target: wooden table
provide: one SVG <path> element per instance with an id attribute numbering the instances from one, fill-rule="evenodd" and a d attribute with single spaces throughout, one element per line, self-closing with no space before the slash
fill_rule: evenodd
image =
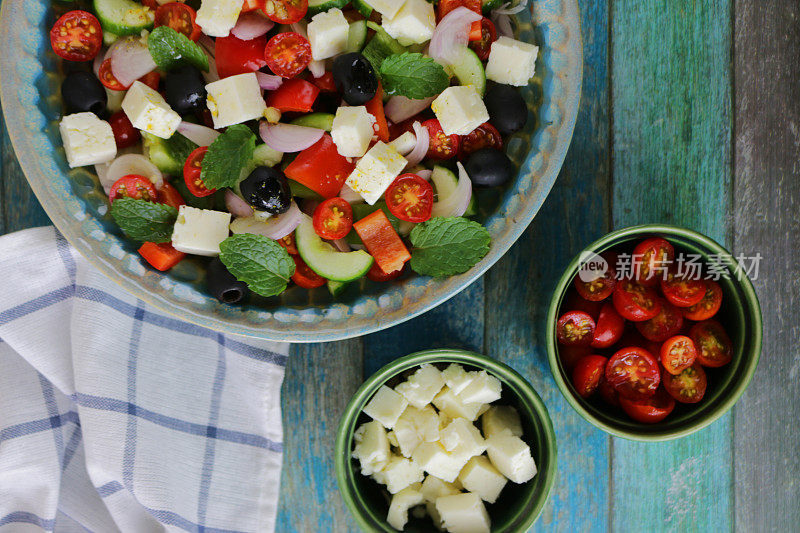
<path id="1" fill-rule="evenodd" d="M 535 529 L 567 531 L 796 531 L 800 530 L 800 359 L 799 338 L 800 282 L 792 252 L 800 245 L 800 1 L 796 0 L 581 0 L 585 62 L 583 99 L 573 142 L 562 173 L 545 205 L 525 235 L 485 277 L 438 309 L 388 331 L 345 342 L 295 347 L 284 385 L 285 456 L 279 531 L 352 531 L 356 528 L 339 497 L 333 471 L 333 445 L 339 414 L 363 378 L 398 356 L 428 347 L 464 347 L 486 353 L 513 366 L 532 382 L 548 405 L 558 438 L 559 471 L 555 489 Z M 733 412 L 692 437 L 664 444 L 642 444 L 609 437 L 582 420 L 567 404 L 553 382 L 538 332 L 555 281 L 570 258 L 588 243 L 615 228 L 648 222 L 664 222 L 686 226 L 712 236 L 737 254 L 763 254 L 757 287 L 763 308 L 765 331 L 764 351 L 755 379 Z M 25 183 L 8 140 L 3 136 L 0 184 L 0 233 L 50 223 Z"/>

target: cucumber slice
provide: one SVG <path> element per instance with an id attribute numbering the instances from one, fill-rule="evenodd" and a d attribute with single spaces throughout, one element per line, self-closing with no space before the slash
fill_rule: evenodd
<path id="1" fill-rule="evenodd" d="M 373 8 L 364 0 L 352 0 L 353 7 L 363 16 L 368 20 L 372 14 Z"/>
<path id="2" fill-rule="evenodd" d="M 334 298 L 338 297 L 346 288 L 350 283 L 336 281 L 328 280 L 327 283 L 327 287 L 331 294 Z"/>
<path id="3" fill-rule="evenodd" d="M 458 182 L 456 175 L 447 168 L 440 166 L 435 166 L 432 173 L 431 178 L 436 190 L 437 196 L 437 201 L 440 202 L 449 197 L 456 189 Z"/>
<path id="4" fill-rule="evenodd" d="M 349 0 L 308 0 L 308 17 L 312 17 L 317 14 L 323 12 L 336 8 L 342 9 L 347 4 Z"/>
<path id="5" fill-rule="evenodd" d="M 468 48 L 464 48 L 461 57 L 453 64 L 452 69 L 453 73 L 461 85 L 470 85 L 474 86 L 479 95 L 484 96 L 486 85 L 486 77 L 485 70 L 482 63 L 474 51 Z"/>
<path id="6" fill-rule="evenodd" d="M 273 149 L 265 144 L 263 144 L 256 147 L 253 153 L 253 161 L 256 166 L 264 166 L 273 167 L 278 165 L 282 160 L 284 154 Z"/>
<path id="7" fill-rule="evenodd" d="M 317 112 L 302 116 L 292 121 L 291 124 L 301 126 L 311 127 L 313 128 L 322 129 L 328 132 L 332 131 L 332 126 L 334 118 L 333 114 Z"/>
<path id="8" fill-rule="evenodd" d="M 372 265 L 373 257 L 363 250 L 351 252 L 339 252 L 331 245 L 325 242 L 316 234 L 310 217 L 305 217 L 296 230 L 295 238 L 299 254 L 309 267 L 319 275 L 332 281 L 347 282 L 363 277 Z"/>
<path id="9" fill-rule="evenodd" d="M 345 50 L 350 53 L 359 52 L 365 47 L 368 30 L 367 24 L 365 20 L 359 20 L 350 24 L 347 49 Z"/>
<path id="10" fill-rule="evenodd" d="M 119 36 L 134 35 L 140 34 L 142 30 L 152 28 L 155 16 L 153 11 L 139 3 L 132 0 L 93 0 L 94 9 L 104 31 L 109 31 Z"/>
<path id="11" fill-rule="evenodd" d="M 109 31 L 103 31 L 103 42 L 106 47 L 109 47 L 115 42 L 119 39 L 119 36 Z"/>
<path id="12" fill-rule="evenodd" d="M 146 153 L 151 162 L 157 166 L 160 171 L 166 174 L 176 176 L 182 176 L 183 172 L 183 167 L 191 152 L 198 147 L 197 145 L 182 135 L 177 133 L 168 139 L 162 139 L 146 132 L 141 132 Z"/>
<path id="13" fill-rule="evenodd" d="M 484 14 L 489 14 L 491 11 L 500 7 L 505 3 L 505 0 L 482 0 L 482 10 Z"/>
<path id="14" fill-rule="evenodd" d="M 476 201 L 474 193 L 471 197 L 470 202 L 463 216 L 466 217 L 473 217 L 478 214 L 477 210 L 477 206 Z"/>

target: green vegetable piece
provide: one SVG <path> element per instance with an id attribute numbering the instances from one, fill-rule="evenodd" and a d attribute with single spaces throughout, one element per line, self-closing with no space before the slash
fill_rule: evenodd
<path id="1" fill-rule="evenodd" d="M 238 124 L 230 127 L 211 144 L 203 160 L 201 172 L 201 178 L 207 188 L 221 189 L 227 187 L 234 187 L 240 179 L 245 166 L 252 165 L 256 139 L 252 131 L 246 125 Z"/>
<path id="2" fill-rule="evenodd" d="M 161 243 L 170 241 L 173 231 L 173 227 L 178 213 L 175 208 L 167 205 L 127 197 L 123 197 L 114 201 L 111 207 L 111 215 L 126 235 L 133 240 L 143 242 L 150 242 Z"/>
<path id="3" fill-rule="evenodd" d="M 376 73 L 380 72 L 380 68 L 384 60 L 391 55 L 401 54 L 406 52 L 406 48 L 401 45 L 393 38 L 379 25 L 373 22 L 367 22 L 367 26 L 376 32 L 374 36 L 363 50 L 362 53 L 372 65 Z"/>
<path id="4" fill-rule="evenodd" d="M 230 237 L 221 243 L 220 248 L 221 252 L 220 259 L 233 276 L 239 280 L 245 282 L 252 291 L 262 296 L 267 297 L 278 295 L 286 289 L 290 279 L 295 271 L 295 263 L 287 251 L 274 240 L 262 235 L 246 234 L 238 234 Z"/>
<path id="5" fill-rule="evenodd" d="M 186 64 L 190 64 L 203 71 L 209 71 L 208 58 L 202 48 L 181 33 L 167 26 L 159 26 L 148 36 L 148 47 L 153 60 L 161 70 L 170 70 Z"/>
<path id="6" fill-rule="evenodd" d="M 446 277 L 464 273 L 478 263 L 489 251 L 491 238 L 487 230 L 478 223 L 461 217 L 437 217 L 416 226 L 411 232 L 410 238 L 413 246 L 411 262 L 412 269 L 419 274 L 435 277 Z"/>
<path id="7" fill-rule="evenodd" d="M 405 53 L 389 56 L 383 62 L 380 68 L 380 74 L 385 91 L 391 95 L 401 95 L 411 99 L 422 99 L 438 95 L 449 86 L 449 77 L 442 66 L 431 58 L 418 53 Z"/>
<path id="8" fill-rule="evenodd" d="M 151 161 L 163 173 L 175 176 L 182 176 L 184 164 L 193 150 L 199 147 L 184 136 L 178 133 L 173 134 L 169 139 L 163 139 L 149 133 L 142 131 L 142 135 L 146 153 Z"/>

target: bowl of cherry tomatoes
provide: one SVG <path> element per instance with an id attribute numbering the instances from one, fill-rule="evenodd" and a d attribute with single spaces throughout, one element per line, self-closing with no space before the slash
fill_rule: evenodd
<path id="1" fill-rule="evenodd" d="M 715 421 L 734 405 L 751 381 L 761 353 L 762 319 L 759 302 L 745 266 L 713 239 L 688 229 L 664 225 L 642 225 L 616 231 L 591 244 L 571 262 L 555 288 L 548 311 L 545 336 L 549 362 L 557 385 L 573 408 L 587 421 L 610 434 L 634 440 L 649 441 L 668 440 L 692 434 Z"/>

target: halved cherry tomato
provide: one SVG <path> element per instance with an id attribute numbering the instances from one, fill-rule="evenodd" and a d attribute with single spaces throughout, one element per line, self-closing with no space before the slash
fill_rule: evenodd
<path id="1" fill-rule="evenodd" d="M 429 149 L 427 153 L 427 158 L 435 160 L 444 160 L 453 158 L 458 154 L 460 142 L 459 135 L 445 135 L 442 129 L 440 122 L 436 119 L 431 119 L 426 121 L 422 125 L 428 130 L 429 136 Z"/>
<path id="2" fill-rule="evenodd" d="M 662 378 L 665 390 L 678 402 L 692 404 L 700 402 L 703 398 L 707 387 L 707 379 L 706 374 L 702 367 L 698 364 L 693 364 L 675 375 L 669 372 L 664 372 Z"/>
<path id="3" fill-rule="evenodd" d="M 138 80 L 154 90 L 159 91 L 160 75 L 158 71 L 155 70 L 143 76 Z"/>
<path id="4" fill-rule="evenodd" d="M 241 12 L 246 13 L 258 10 L 263 10 L 265 6 L 265 0 L 244 0 Z"/>
<path id="5" fill-rule="evenodd" d="M 626 279 L 621 281 L 616 284 L 613 294 L 613 302 L 616 309 L 623 318 L 635 322 L 639 322 L 652 319 L 660 312 L 660 300 L 655 290 L 649 287 L 635 281 Z"/>
<path id="6" fill-rule="evenodd" d="M 189 156 L 184 164 L 183 173 L 184 180 L 191 194 L 198 198 L 210 196 L 216 192 L 216 189 L 207 189 L 201 178 L 202 166 L 202 162 L 208 150 L 208 147 L 197 147 Z"/>
<path id="7" fill-rule="evenodd" d="M 157 202 L 168 205 L 177 209 L 182 205 L 187 204 L 176 188 L 169 183 L 165 182 L 162 187 L 157 193 Z"/>
<path id="8" fill-rule="evenodd" d="M 296 245 L 294 233 L 292 233 L 278 240 L 278 244 L 285 248 L 290 255 L 298 255 L 298 251 Z"/>
<path id="9" fill-rule="evenodd" d="M 497 40 L 497 32 L 494 23 L 489 19 L 485 17 L 483 19 L 472 24 L 469 37 L 469 46 L 478 56 L 481 61 L 487 61 L 490 54 L 492 43 Z"/>
<path id="10" fill-rule="evenodd" d="M 215 57 L 217 69 L 220 79 L 235 75 L 257 71 L 267 65 L 265 57 L 265 50 L 267 43 L 267 36 L 261 36 L 247 41 L 239 39 L 232 34 L 226 37 L 218 37 L 215 42 Z"/>
<path id="11" fill-rule="evenodd" d="M 192 41 L 196 41 L 200 36 L 202 32 L 200 27 L 196 22 L 196 13 L 194 9 L 185 3 L 179 2 L 169 2 L 158 7 L 155 13 L 154 27 L 167 26 L 178 32 L 183 34 Z"/>
<path id="12" fill-rule="evenodd" d="M 440 20 L 450 12 L 459 7 L 465 7 L 480 14 L 482 13 L 482 0 L 440 0 L 438 4 L 438 19 Z"/>
<path id="13" fill-rule="evenodd" d="M 320 91 L 316 86 L 307 81 L 299 79 L 287 79 L 283 83 L 277 90 L 271 92 L 266 100 L 267 106 L 275 108 L 282 112 L 298 112 L 307 113 L 312 111 L 314 103 Z"/>
<path id="14" fill-rule="evenodd" d="M 707 320 L 694 325 L 690 331 L 689 335 L 695 345 L 697 352 L 697 361 L 703 366 L 715 368 L 723 366 L 727 364 L 732 360 L 733 348 L 732 343 L 725 330 L 721 324 L 714 320 Z"/>
<path id="15" fill-rule="evenodd" d="M 98 73 L 98 77 L 101 83 L 107 88 L 111 90 L 120 91 L 126 90 L 128 87 L 120 83 L 113 74 L 111 68 L 111 59 L 107 58 L 102 62 Z"/>
<path id="16" fill-rule="evenodd" d="M 663 343 L 660 349 L 660 358 L 663 366 L 668 373 L 676 375 L 692 365 L 695 361 L 697 357 L 697 352 L 694 344 L 690 337 L 682 335 L 677 335 L 670 338 Z"/>
<path id="17" fill-rule="evenodd" d="M 607 252 L 600 255 L 600 259 L 596 259 L 595 268 L 590 271 L 587 266 L 584 276 L 589 273 L 594 274 L 598 274 L 596 278 L 589 281 L 584 281 L 581 277 L 581 273 L 577 274 L 573 281 L 574 286 L 580 296 L 589 301 L 601 301 L 611 296 L 617 284 L 616 269 L 615 270 L 616 254 Z"/>
<path id="18" fill-rule="evenodd" d="M 715 316 L 720 309 L 723 297 L 722 289 L 718 283 L 710 280 L 705 280 L 706 290 L 704 295 L 700 302 L 690 307 L 682 309 L 685 318 L 696 321 L 701 321 L 709 319 Z"/>
<path id="19" fill-rule="evenodd" d="M 608 359 L 599 355 L 589 355 L 578 361 L 572 374 L 573 384 L 580 396 L 584 398 L 588 398 L 597 390 L 605 370 Z"/>
<path id="20" fill-rule="evenodd" d="M 369 280 L 376 282 L 386 282 L 394 280 L 400 277 L 406 268 L 400 269 L 388 274 L 381 269 L 377 262 L 373 262 L 373 263 L 366 275 Z"/>
<path id="21" fill-rule="evenodd" d="M 680 309 L 663 299 L 659 299 L 660 309 L 657 315 L 653 318 L 649 320 L 635 323 L 636 327 L 645 338 L 651 341 L 661 343 L 680 332 L 683 325 L 683 316 Z"/>
<path id="22" fill-rule="evenodd" d="M 626 347 L 616 352 L 610 359 L 606 367 L 605 374 L 606 378 L 622 397 L 633 399 L 645 398 L 654 394 L 660 382 L 660 370 L 657 360 L 647 351 L 638 347 Z"/>
<path id="23" fill-rule="evenodd" d="M 325 72 L 321 77 L 317 78 L 312 77 L 309 81 L 319 88 L 321 92 L 326 93 L 334 93 L 338 92 L 334 81 L 333 72 Z"/>
<path id="24" fill-rule="evenodd" d="M 601 349 L 610 347 L 620 340 L 624 332 L 625 326 L 625 320 L 619 315 L 611 302 L 606 302 L 603 306 L 596 321 L 596 325 L 593 338 L 591 345 L 592 347 Z"/>
<path id="25" fill-rule="evenodd" d="M 114 136 L 116 145 L 118 149 L 126 148 L 135 145 L 141 139 L 141 135 L 139 131 L 133 127 L 125 112 L 119 111 L 109 117 L 109 123 L 112 129 Z"/>
<path id="26" fill-rule="evenodd" d="M 595 327 L 595 322 L 593 318 L 586 313 L 579 311 L 569 311 L 561 316 L 558 321 L 556 327 L 557 340 L 560 344 L 567 345 L 588 346 L 592 343 Z"/>
<path id="27" fill-rule="evenodd" d="M 60 57 L 70 61 L 90 61 L 96 57 L 102 46 L 103 34 L 101 26 L 97 18 L 89 12 L 78 10 L 74 10 L 66 13 L 57 20 L 50 32 L 50 40 L 53 51 Z"/>
<path id="28" fill-rule="evenodd" d="M 674 248 L 669 242 L 662 238 L 658 237 L 653 237 L 643 241 L 636 246 L 633 252 L 632 262 L 636 279 L 641 283 L 648 286 L 658 285 L 671 264 L 674 257 Z"/>
<path id="29" fill-rule="evenodd" d="M 274 74 L 286 78 L 294 78 L 306 69 L 312 60 L 311 46 L 308 40 L 300 34 L 293 32 L 284 32 L 273 36 L 269 41 L 264 52 L 267 65 Z"/>
<path id="30" fill-rule="evenodd" d="M 569 289 L 563 301 L 561 308 L 563 310 L 573 310 L 582 311 L 588 314 L 596 321 L 603 306 L 603 302 L 597 301 L 590 301 L 582 298 L 575 290 Z"/>
<path id="31" fill-rule="evenodd" d="M 342 198 L 336 197 L 327 200 L 318 205 L 314 211 L 313 220 L 313 225 L 316 232 L 322 239 L 334 240 L 346 237 L 352 228 L 353 222 L 353 213 L 350 204 Z"/>
<path id="32" fill-rule="evenodd" d="M 623 410 L 634 420 L 643 423 L 656 423 L 665 419 L 675 409 L 675 400 L 663 388 L 659 388 L 655 394 L 650 397 L 636 400 L 620 397 L 620 404 Z"/>
<path id="33" fill-rule="evenodd" d="M 601 377 L 599 385 L 597 390 L 602 399 L 608 404 L 616 407 L 620 407 L 620 399 L 619 395 L 615 389 L 610 384 L 606 379 L 604 373 Z"/>
<path id="34" fill-rule="evenodd" d="M 186 254 L 175 250 L 171 243 L 158 243 L 146 242 L 137 250 L 149 264 L 160 271 L 168 271 L 184 259 Z"/>
<path id="35" fill-rule="evenodd" d="M 700 279 L 691 279 L 684 276 L 679 276 L 673 271 L 669 271 L 666 278 L 661 280 L 661 289 L 665 297 L 669 302 L 678 307 L 690 307 L 699 303 L 702 299 L 706 292 L 706 285 L 704 281 Z"/>
<path id="36" fill-rule="evenodd" d="M 127 175 L 120 178 L 113 184 L 109 194 L 109 199 L 111 203 L 118 199 L 125 197 L 149 201 L 155 201 L 157 198 L 157 192 L 155 187 L 149 179 L 140 175 Z"/>
<path id="37" fill-rule="evenodd" d="M 323 286 L 326 282 L 325 278 L 321 277 L 308 266 L 299 255 L 294 255 L 293 258 L 296 267 L 295 272 L 291 277 L 292 281 L 299 286 L 308 289 L 313 289 Z"/>
<path id="38" fill-rule="evenodd" d="M 405 174 L 400 176 L 390 185 L 385 194 L 388 209 L 393 215 L 402 220 L 415 223 L 425 222 L 431 218 L 434 196 L 433 187 L 429 182 L 414 174 Z"/>
<path id="39" fill-rule="evenodd" d="M 280 24 L 291 24 L 300 21 L 306 14 L 308 10 L 308 0 L 266 0 L 263 10 L 269 19 Z"/>
<path id="40" fill-rule="evenodd" d="M 593 351 L 589 346 L 559 345 L 558 347 L 558 351 L 562 364 L 567 371 L 571 372 L 575 367 L 578 361 L 587 356 L 592 355 Z"/>
<path id="41" fill-rule="evenodd" d="M 502 136 L 494 126 L 487 122 L 477 128 L 467 135 L 460 137 L 459 159 L 463 159 L 480 149 L 488 147 L 500 150 L 503 146 Z"/>

